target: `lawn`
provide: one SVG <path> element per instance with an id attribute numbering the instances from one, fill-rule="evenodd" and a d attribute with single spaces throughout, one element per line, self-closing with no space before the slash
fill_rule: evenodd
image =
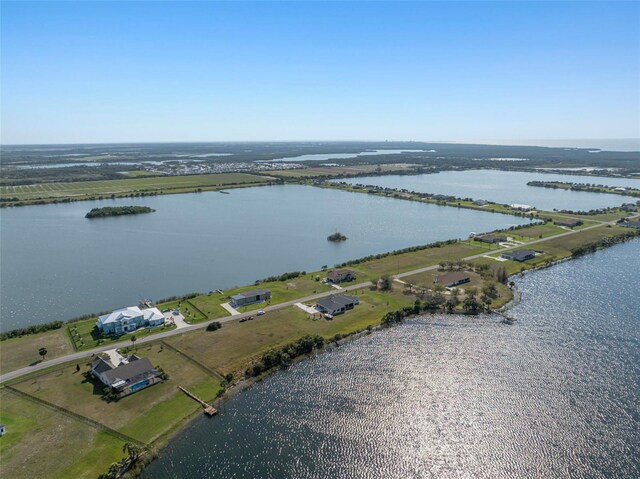
<path id="1" fill-rule="evenodd" d="M 385 274 L 390 275 L 408 271 L 419 268 L 438 264 L 443 261 L 455 261 L 471 255 L 487 252 L 486 248 L 461 242 L 446 246 L 426 249 L 400 255 L 390 255 L 380 259 L 347 267 L 360 273 L 357 282 L 376 279 Z"/>
<path id="2" fill-rule="evenodd" d="M 45 359 L 51 359 L 69 354 L 74 351 L 66 332 L 64 325 L 61 329 L 10 339 L 0 342 L 0 373 L 5 373 L 28 366 L 41 360 L 38 351 L 41 347 L 46 347 L 48 352 Z"/>
<path id="3" fill-rule="evenodd" d="M 241 312 L 251 311 L 261 309 L 268 305 L 272 305 L 277 304 L 318 293 L 329 291 L 333 289 L 332 287 L 315 280 L 316 276 L 323 278 L 324 273 L 313 273 L 286 281 L 268 282 L 261 283 L 257 285 L 246 286 L 225 291 L 221 294 L 214 292 L 188 300 L 196 307 L 210 318 L 222 317 L 230 315 L 220 304 L 229 302 L 229 296 L 259 288 L 265 288 L 270 290 L 272 294 L 271 300 L 238 308 L 237 309 Z"/>
<path id="4" fill-rule="evenodd" d="M 160 344 L 156 343 L 138 348 L 138 354 L 149 358 L 153 364 L 162 367 L 169 375 L 169 380 L 163 383 L 157 384 L 125 397 L 116 402 L 107 403 L 101 399 L 103 386 L 99 381 L 86 379 L 82 373 L 90 369 L 88 365 L 82 363 L 81 372 L 77 373 L 74 365 L 27 379 L 22 382 L 13 384 L 15 388 L 92 419 L 144 442 L 149 443 L 165 435 L 180 425 L 184 419 L 198 411 L 202 407 L 177 389 L 178 384 L 192 391 L 206 401 L 214 398 L 219 388 L 219 381 L 194 364 Z"/>
<path id="5" fill-rule="evenodd" d="M 387 311 L 395 310 L 413 303 L 413 298 L 397 292 L 384 294 L 363 289 L 356 293 L 360 300 L 360 304 L 345 314 L 336 316 L 332 321 L 321 319 L 311 319 L 307 313 L 294 306 L 270 312 L 251 321 L 242 322 L 234 321 L 223 324 L 222 328 L 214 332 L 192 332 L 169 338 L 167 342 L 195 358 L 210 368 L 214 368 L 224 374 L 231 372 L 235 374 L 242 374 L 252 359 L 267 350 L 294 341 L 307 334 L 318 334 L 330 339 L 337 334 L 344 334 L 373 325 L 377 325 Z"/>
<path id="6" fill-rule="evenodd" d="M 16 198 L 20 201 L 47 200 L 68 198 L 83 199 L 94 198 L 100 196 L 108 197 L 112 195 L 119 196 L 127 196 L 133 193 L 177 193 L 197 190 L 198 189 L 218 189 L 235 185 L 242 185 L 267 183 L 275 179 L 271 177 L 240 173 L 223 173 L 219 174 L 151 177 L 138 177 L 129 179 L 92 181 L 61 183 L 46 183 L 30 185 L 12 186 L 0 186 L 0 198 Z"/>
<path id="7" fill-rule="evenodd" d="M 7 432 L 0 440 L 0 455 L 2 459 L 0 470 L 2 477 L 11 478 L 54 477 L 59 478 L 94 478 L 107 470 L 110 464 L 124 457 L 122 450 L 123 442 L 80 421 L 56 412 L 5 390 L 0 392 L 0 422 L 6 426 Z"/>

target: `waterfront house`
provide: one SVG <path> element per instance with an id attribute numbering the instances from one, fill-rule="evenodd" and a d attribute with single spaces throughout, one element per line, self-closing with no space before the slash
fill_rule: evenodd
<path id="1" fill-rule="evenodd" d="M 560 219 L 554 220 L 554 224 L 560 226 L 562 226 L 572 228 L 579 226 L 583 224 L 583 221 L 579 219 L 570 219 L 566 218 L 568 219 Z"/>
<path id="2" fill-rule="evenodd" d="M 470 282 L 471 279 L 469 274 L 465 272 L 447 272 L 447 273 L 434 277 L 434 283 L 443 285 L 448 288 L 450 288 L 466 283 Z"/>
<path id="3" fill-rule="evenodd" d="M 356 275 L 353 271 L 346 269 L 338 269 L 327 272 L 327 280 L 330 282 L 335 284 L 343 282 L 350 281 L 356 279 Z"/>
<path id="4" fill-rule="evenodd" d="M 489 204 L 489 202 L 485 200 L 481 199 L 479 199 L 472 202 L 477 206 L 484 206 L 488 204 Z"/>
<path id="5" fill-rule="evenodd" d="M 339 295 L 333 295 L 319 300 L 316 305 L 316 309 L 324 313 L 332 315 L 342 314 L 343 313 L 354 308 L 359 303 L 359 299 L 354 296 L 338 294 Z"/>
<path id="6" fill-rule="evenodd" d="M 524 204 L 519 204 L 515 203 L 510 205 L 511 208 L 516 210 L 525 211 L 530 211 L 534 209 L 532 206 Z"/>
<path id="7" fill-rule="evenodd" d="M 234 308 L 262 302 L 266 301 L 271 298 L 271 294 L 270 290 L 266 289 L 257 289 L 237 294 L 230 297 L 230 305 Z"/>
<path id="8" fill-rule="evenodd" d="M 96 324 L 97 328 L 104 334 L 109 335 L 119 335 L 135 331 L 142 327 L 154 327 L 163 325 L 165 321 L 164 315 L 156 308 L 147 308 L 141 310 L 138 306 L 119 309 L 108 314 L 100 316 Z"/>
<path id="9" fill-rule="evenodd" d="M 522 262 L 535 258 L 536 252 L 532 250 L 528 249 L 520 249 L 506 252 L 501 255 L 501 257 L 508 260 Z"/>
<path id="10" fill-rule="evenodd" d="M 626 203 L 621 206 L 621 209 L 626 212 L 636 212 L 637 210 L 637 208 L 635 204 L 631 203 Z"/>
<path id="11" fill-rule="evenodd" d="M 495 244 L 508 241 L 508 239 L 506 236 L 496 235 L 486 234 L 488 235 L 475 236 L 473 240 L 491 244 Z"/>
<path id="12" fill-rule="evenodd" d="M 148 358 L 141 358 L 135 355 L 132 355 L 116 367 L 107 359 L 100 357 L 95 358 L 92 363 L 91 371 L 95 377 L 121 397 L 135 392 L 162 381 L 161 374 L 157 369 L 155 369 Z"/>

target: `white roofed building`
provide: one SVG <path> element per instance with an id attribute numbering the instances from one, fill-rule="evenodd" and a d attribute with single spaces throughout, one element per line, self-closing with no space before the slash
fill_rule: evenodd
<path id="1" fill-rule="evenodd" d="M 104 334 L 111 335 L 119 335 L 134 331 L 142 327 L 151 327 L 163 325 L 165 320 L 164 315 L 156 308 L 149 308 L 141 310 L 138 306 L 128 307 L 116 310 L 111 313 L 100 316 L 96 324 L 97 328 Z"/>

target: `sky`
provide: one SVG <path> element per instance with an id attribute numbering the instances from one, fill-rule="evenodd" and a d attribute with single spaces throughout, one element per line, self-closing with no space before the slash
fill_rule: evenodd
<path id="1" fill-rule="evenodd" d="M 331 140 L 390 140 L 455 141 L 493 139 L 640 138 L 640 2 L 372 2 L 255 2 L 15 2 L 1 1 L 0 143 L 9 144 L 192 141 Z"/>

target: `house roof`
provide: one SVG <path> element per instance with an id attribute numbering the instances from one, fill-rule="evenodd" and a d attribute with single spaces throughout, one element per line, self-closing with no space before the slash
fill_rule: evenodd
<path id="1" fill-rule="evenodd" d="M 518 250 L 510 251 L 503 253 L 502 257 L 509 257 L 513 258 L 517 260 L 524 260 L 528 257 L 532 255 L 535 255 L 536 252 L 532 250 L 528 249 L 522 249 Z"/>
<path id="2" fill-rule="evenodd" d="M 122 364 L 117 367 L 105 372 L 104 375 L 108 380 L 112 384 L 118 381 L 130 382 L 135 379 L 142 378 L 151 373 L 155 373 L 155 370 L 152 364 L 148 358 L 140 358 L 134 359 L 130 358 L 128 363 Z"/>
<path id="3" fill-rule="evenodd" d="M 332 270 L 327 273 L 327 276 L 340 276 L 348 274 L 353 274 L 353 271 L 348 269 L 334 269 L 336 270 Z"/>
<path id="4" fill-rule="evenodd" d="M 92 365 L 92 370 L 93 370 L 100 374 L 113 369 L 116 367 L 110 361 L 98 356 L 93 360 Z"/>
<path id="5" fill-rule="evenodd" d="M 116 310 L 112 311 L 114 312 L 99 317 L 98 322 L 104 325 L 105 324 L 119 322 L 125 319 L 130 319 L 141 316 L 143 314 L 139 307 L 135 306 L 133 307 L 128 307 Z"/>
<path id="6" fill-rule="evenodd" d="M 161 311 L 157 308 L 153 307 L 154 308 L 149 308 L 142 310 L 142 312 L 144 319 L 148 321 L 164 319 L 164 316 Z"/>
<path id="7" fill-rule="evenodd" d="M 487 234 L 483 235 L 477 236 L 477 239 L 487 241 L 506 241 L 508 237 L 501 235 L 490 234 Z"/>
<path id="8" fill-rule="evenodd" d="M 358 298 L 348 295 L 334 295 L 326 298 L 320 299 L 317 303 L 317 305 L 326 310 L 330 310 L 331 311 L 342 308 L 350 304 L 354 304 L 359 302 Z"/>
<path id="9" fill-rule="evenodd" d="M 436 277 L 434 282 L 444 285 L 455 284 L 461 281 L 470 280 L 470 275 L 465 272 L 448 272 L 443 274 Z"/>
<path id="10" fill-rule="evenodd" d="M 240 299 L 249 298 L 257 296 L 266 294 L 270 294 L 270 290 L 262 288 L 263 289 L 257 289 L 241 293 L 231 296 L 231 298 L 236 299 Z"/>

